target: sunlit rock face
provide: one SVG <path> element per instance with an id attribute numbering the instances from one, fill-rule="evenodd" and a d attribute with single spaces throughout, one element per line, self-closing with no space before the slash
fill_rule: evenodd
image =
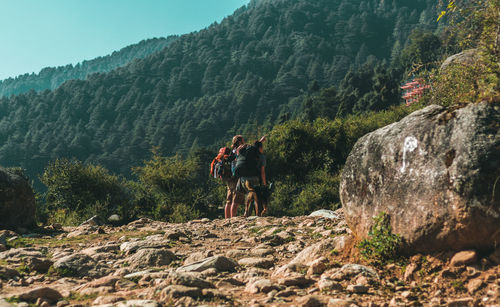
<path id="1" fill-rule="evenodd" d="M 393 231 L 404 237 L 406 250 L 415 252 L 470 248 L 487 249 L 500 242 L 500 138 L 499 130 L 500 120 L 499 105 L 485 102 L 454 110 L 447 110 L 443 107 L 432 105 L 413 113 L 402 120 L 366 135 L 357 142 L 346 162 L 341 183 L 341 197 L 348 225 L 358 238 L 366 237 L 373 222 L 372 218 L 381 212 L 390 214 Z"/>

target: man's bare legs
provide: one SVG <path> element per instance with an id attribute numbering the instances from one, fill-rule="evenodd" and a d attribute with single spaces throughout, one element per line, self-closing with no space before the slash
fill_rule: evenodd
<path id="1" fill-rule="evenodd" d="M 230 214 L 231 212 L 231 217 L 236 217 L 238 214 L 238 209 L 239 205 L 243 203 L 245 199 L 245 194 L 241 193 L 242 192 L 235 191 L 232 204 L 231 207 Z"/>

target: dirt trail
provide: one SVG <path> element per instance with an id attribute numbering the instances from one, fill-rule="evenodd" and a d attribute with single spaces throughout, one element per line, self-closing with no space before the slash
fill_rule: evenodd
<path id="1" fill-rule="evenodd" d="M 52 236 L 37 236 L 9 239 L 10 249 L 0 253 L 0 306 L 35 304 L 41 306 L 173 306 L 409 306 L 431 305 L 466 306 L 499 306 L 500 269 L 498 252 L 484 255 L 473 252 L 460 254 L 418 255 L 381 266 L 371 266 L 357 258 L 346 258 L 344 249 L 352 247 L 350 233 L 339 210 L 337 218 L 312 217 L 248 218 L 239 217 L 229 220 L 197 220 L 182 224 L 173 224 L 142 219 L 121 227 L 89 225 L 65 229 L 62 233 Z M 7 232 L 7 237 L 15 235 Z"/>

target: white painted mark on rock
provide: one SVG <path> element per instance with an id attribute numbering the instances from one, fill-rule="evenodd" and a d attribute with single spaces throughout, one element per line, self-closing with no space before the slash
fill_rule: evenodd
<path id="1" fill-rule="evenodd" d="M 400 170 L 401 173 L 404 173 L 406 169 L 409 164 L 406 160 L 406 154 L 414 151 L 418 146 L 418 142 L 416 138 L 412 136 L 410 136 L 405 138 L 403 149 L 403 164 Z"/>

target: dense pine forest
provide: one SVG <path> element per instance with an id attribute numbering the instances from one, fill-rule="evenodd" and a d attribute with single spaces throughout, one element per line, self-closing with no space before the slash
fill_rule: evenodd
<path id="1" fill-rule="evenodd" d="M 64 157 L 100 164 L 116 173 L 129 174 L 132 166 L 140 165 L 148 157 L 155 146 L 161 154 L 188 153 L 191 149 L 225 143 L 233 133 L 255 131 L 271 128 L 274 124 L 298 117 L 304 109 L 304 98 L 318 88 L 338 86 L 336 94 L 346 100 L 341 109 L 333 111 L 334 115 L 385 108 L 400 103 L 398 89 L 401 77 L 391 67 L 407 44 L 409 35 L 417 29 L 428 31 L 437 28 L 435 2 L 430 0 L 408 1 L 318 1 L 302 0 L 298 1 L 253 1 L 221 22 L 201 31 L 182 36 L 162 51 L 105 74 L 94 74 L 84 81 L 68 81 L 54 91 L 32 92 L 0 100 L 0 165 L 21 166 L 29 171 L 30 175 L 40 174 L 49 161 Z"/>
<path id="2" fill-rule="evenodd" d="M 7 96 L 25 93 L 31 90 L 37 91 L 42 91 L 47 89 L 51 90 L 55 89 L 66 81 L 76 79 L 85 79 L 90 75 L 96 73 L 104 73 L 125 65 L 136 59 L 141 59 L 161 50 L 177 39 L 177 36 L 172 36 L 165 38 L 157 38 L 144 40 L 136 44 L 125 47 L 118 51 L 116 51 L 109 55 L 100 57 L 79 63 L 74 66 L 71 64 L 59 67 L 47 67 L 43 69 L 37 74 L 26 74 L 4 80 L 0 80 L 0 96 Z"/>

